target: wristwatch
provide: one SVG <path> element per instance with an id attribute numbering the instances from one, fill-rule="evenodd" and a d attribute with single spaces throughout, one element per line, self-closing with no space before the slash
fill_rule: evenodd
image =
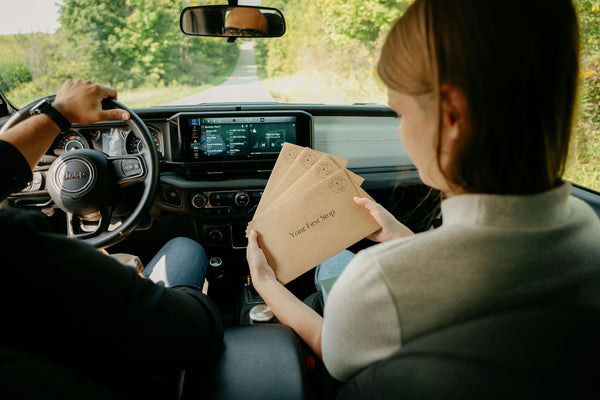
<path id="1" fill-rule="evenodd" d="M 47 115 L 61 130 L 63 132 L 67 132 L 71 127 L 71 122 L 61 113 L 57 109 L 53 107 L 51 99 L 44 99 L 31 109 L 30 115 L 35 115 L 43 113 Z"/>

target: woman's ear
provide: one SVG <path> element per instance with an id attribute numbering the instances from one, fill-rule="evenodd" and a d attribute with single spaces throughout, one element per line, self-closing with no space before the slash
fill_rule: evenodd
<path id="1" fill-rule="evenodd" d="M 465 141 L 471 132 L 471 123 L 468 103 L 465 95 L 462 89 L 457 86 L 447 84 L 443 84 L 440 91 L 441 99 L 442 127 L 442 139 L 452 149 L 457 145 Z"/>

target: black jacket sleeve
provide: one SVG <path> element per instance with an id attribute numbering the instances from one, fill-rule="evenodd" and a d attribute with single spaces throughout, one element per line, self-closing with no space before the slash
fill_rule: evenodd
<path id="1" fill-rule="evenodd" d="M 7 142 L 0 140 L 0 201 L 4 199 L 10 194 L 22 190 L 32 178 L 32 172 L 25 158 L 14 146 Z"/>
<path id="2" fill-rule="evenodd" d="M 124 266 L 89 245 L 52 233 L 45 216 L 17 210 L 0 210 L 0 251 L 2 255 L 3 285 L 0 296 L 3 312 L 5 343 L 81 368 L 95 364 L 107 363 L 114 367 L 135 365 L 152 366 L 182 366 L 207 362 L 219 353 L 223 336 L 223 329 L 219 313 L 215 304 L 197 288 L 189 287 L 167 288 L 139 276 L 134 268 Z"/>

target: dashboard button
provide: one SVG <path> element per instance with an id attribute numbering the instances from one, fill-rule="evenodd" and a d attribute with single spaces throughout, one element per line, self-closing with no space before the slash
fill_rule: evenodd
<path id="1" fill-rule="evenodd" d="M 216 229 L 213 229 L 208 232 L 208 236 L 211 241 L 213 241 L 218 242 L 223 240 L 223 234 L 220 230 Z"/>
<path id="2" fill-rule="evenodd" d="M 121 167 L 123 174 L 123 176 L 127 177 L 134 176 L 140 174 L 141 170 L 141 166 L 138 160 L 136 159 L 125 159 L 121 161 Z"/>
<path id="3" fill-rule="evenodd" d="M 163 187 L 163 201 L 168 204 L 179 207 L 181 206 L 181 196 L 179 190 L 178 190 L 174 188 L 165 187 L 164 189 Z"/>

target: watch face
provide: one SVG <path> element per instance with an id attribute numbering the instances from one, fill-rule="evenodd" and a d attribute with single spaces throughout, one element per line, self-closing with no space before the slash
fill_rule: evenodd
<path id="1" fill-rule="evenodd" d="M 37 114 L 44 113 L 51 107 L 51 103 L 49 99 L 44 99 L 34 106 L 30 112 L 30 114 Z"/>

